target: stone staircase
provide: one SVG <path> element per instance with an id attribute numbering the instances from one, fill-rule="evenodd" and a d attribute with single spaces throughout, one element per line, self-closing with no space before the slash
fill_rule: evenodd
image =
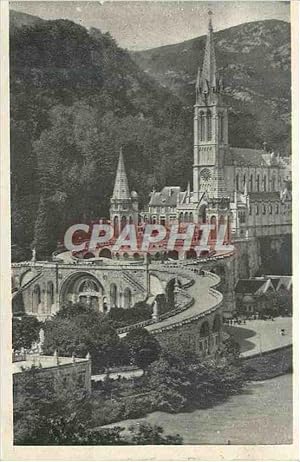
<path id="1" fill-rule="evenodd" d="M 31 279 L 29 281 L 19 288 L 15 290 L 13 290 L 12 295 L 12 299 L 14 299 L 17 295 L 21 293 L 29 287 L 38 280 L 39 280 L 42 275 L 42 272 L 40 272 Z"/>
<path id="2" fill-rule="evenodd" d="M 122 276 L 125 281 L 130 284 L 130 286 L 135 288 L 136 291 L 141 293 L 145 293 L 145 289 L 146 291 L 144 284 L 137 280 L 130 271 L 125 270 L 123 271 L 122 272 Z"/>

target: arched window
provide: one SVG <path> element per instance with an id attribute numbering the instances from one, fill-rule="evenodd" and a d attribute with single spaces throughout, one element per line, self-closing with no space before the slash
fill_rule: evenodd
<path id="1" fill-rule="evenodd" d="M 253 176 L 251 173 L 250 177 L 249 186 L 250 192 L 253 192 Z"/>
<path id="2" fill-rule="evenodd" d="M 252 207 L 250 204 L 249 209 L 249 214 L 251 217 L 252 213 Z"/>
<path id="3" fill-rule="evenodd" d="M 182 223 L 183 221 L 183 212 L 180 212 L 179 217 L 179 223 Z"/>
<path id="4" fill-rule="evenodd" d="M 121 221 L 121 230 L 123 230 L 123 229 L 126 225 L 127 224 L 127 220 L 126 216 L 122 216 Z"/>
<path id="5" fill-rule="evenodd" d="M 117 288 L 116 284 L 112 283 L 110 286 L 110 303 L 112 308 L 117 307 Z"/>
<path id="6" fill-rule="evenodd" d="M 41 292 L 39 284 L 38 286 L 37 284 L 34 288 L 32 296 L 32 312 L 34 313 L 38 313 L 40 302 L 41 304 Z"/>
<path id="7" fill-rule="evenodd" d="M 219 114 L 219 127 L 220 141 L 224 141 L 224 116 L 221 112 L 221 114 Z"/>
<path id="8" fill-rule="evenodd" d="M 279 214 L 279 204 L 276 204 L 276 214 Z"/>
<path id="9" fill-rule="evenodd" d="M 193 214 L 194 213 L 190 212 L 189 217 L 189 222 L 193 223 L 191 222 L 193 222 Z"/>
<path id="10" fill-rule="evenodd" d="M 267 190 L 267 180 L 266 175 L 264 175 L 263 180 L 263 189 L 265 193 Z"/>
<path id="11" fill-rule="evenodd" d="M 119 221 L 118 216 L 115 216 L 113 220 L 114 232 L 114 237 L 118 237 L 119 235 Z"/>
<path id="12" fill-rule="evenodd" d="M 246 174 L 244 174 L 243 177 L 243 188 L 245 188 L 246 182 Z"/>
<path id="13" fill-rule="evenodd" d="M 259 204 L 257 204 L 256 207 L 256 215 L 259 215 Z"/>
<path id="14" fill-rule="evenodd" d="M 187 223 L 188 221 L 188 212 L 185 212 L 184 217 L 184 222 Z"/>
<path id="15" fill-rule="evenodd" d="M 210 141 L 211 141 L 212 137 L 212 118 L 211 113 L 208 109 L 207 114 L 207 140 Z"/>
<path id="16" fill-rule="evenodd" d="M 203 141 L 205 136 L 205 123 L 204 114 L 201 110 L 199 120 L 199 130 L 200 140 Z"/>
<path id="17" fill-rule="evenodd" d="M 258 173 L 256 180 L 256 189 L 258 193 L 260 190 L 260 176 Z"/>
<path id="18" fill-rule="evenodd" d="M 54 303 L 54 286 L 52 282 L 50 280 L 47 285 L 47 308 L 48 312 L 51 312 L 51 308 Z"/>
<path id="19" fill-rule="evenodd" d="M 217 231 L 216 229 L 217 223 L 216 216 L 212 216 L 210 222 L 210 223 L 212 226 L 212 228 L 210 232 L 210 236 L 212 240 L 216 240 L 217 235 Z"/>
<path id="20" fill-rule="evenodd" d="M 265 215 L 266 215 L 266 208 L 265 204 L 263 204 L 262 209 L 262 214 Z"/>
<path id="21" fill-rule="evenodd" d="M 236 174 L 236 191 L 239 191 L 239 176 L 240 175 Z"/>
<path id="22" fill-rule="evenodd" d="M 209 323 L 206 321 L 204 321 L 201 326 L 200 331 L 200 337 L 205 337 L 209 336 L 210 332 L 210 330 Z"/>
<path id="23" fill-rule="evenodd" d="M 272 191 L 275 191 L 275 188 L 276 178 L 274 174 L 272 177 Z"/>
<path id="24" fill-rule="evenodd" d="M 271 203 L 270 206 L 269 210 L 270 212 L 268 213 L 272 214 L 273 212 L 273 208 Z"/>
<path id="25" fill-rule="evenodd" d="M 131 307 L 132 300 L 130 299 L 132 298 L 131 294 L 131 290 L 128 288 L 126 288 L 124 292 L 124 308 L 127 309 Z"/>

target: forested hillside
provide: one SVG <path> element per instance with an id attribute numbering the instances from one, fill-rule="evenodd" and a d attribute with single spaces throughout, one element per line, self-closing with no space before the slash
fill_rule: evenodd
<path id="1" fill-rule="evenodd" d="M 10 45 L 11 75 L 11 151 L 12 239 L 20 258 L 24 257 L 21 248 L 29 248 L 33 240 L 40 251 L 40 256 L 55 247 L 57 239 L 61 239 L 66 228 L 72 222 L 86 222 L 107 215 L 112 191 L 119 149 L 122 144 L 131 189 L 138 190 L 142 204 L 147 202 L 150 190 L 169 184 L 185 185 L 191 174 L 192 154 L 192 119 L 190 111 L 182 109 L 182 105 L 178 98 L 159 86 L 134 63 L 127 52 L 119 48 L 111 36 L 94 29 L 88 30 L 68 20 L 45 21 L 40 20 L 24 26 L 15 20 L 16 12 L 11 20 L 15 26 L 11 28 Z"/>

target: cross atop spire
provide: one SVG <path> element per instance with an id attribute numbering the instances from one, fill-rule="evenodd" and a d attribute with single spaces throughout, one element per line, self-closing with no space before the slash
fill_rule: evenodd
<path id="1" fill-rule="evenodd" d="M 124 162 L 122 148 L 121 146 L 120 151 L 119 158 L 114 188 L 112 199 L 125 200 L 130 200 L 130 195 L 127 177 Z"/>

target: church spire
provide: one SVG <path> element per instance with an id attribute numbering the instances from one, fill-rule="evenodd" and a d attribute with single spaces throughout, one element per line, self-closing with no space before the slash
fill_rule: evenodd
<path id="1" fill-rule="evenodd" d="M 210 11 L 208 11 L 209 17 L 208 30 L 205 50 L 202 68 L 201 74 L 198 70 L 198 75 L 196 85 L 196 90 L 198 94 L 201 93 L 207 94 L 213 92 L 215 93 L 219 90 L 216 61 L 214 43 L 213 30 L 212 19 L 211 17 L 213 13 Z"/>
<path id="2" fill-rule="evenodd" d="M 130 195 L 127 177 L 124 162 L 122 148 L 121 146 L 120 151 L 119 158 L 115 182 L 112 199 L 123 200 L 130 200 Z"/>

